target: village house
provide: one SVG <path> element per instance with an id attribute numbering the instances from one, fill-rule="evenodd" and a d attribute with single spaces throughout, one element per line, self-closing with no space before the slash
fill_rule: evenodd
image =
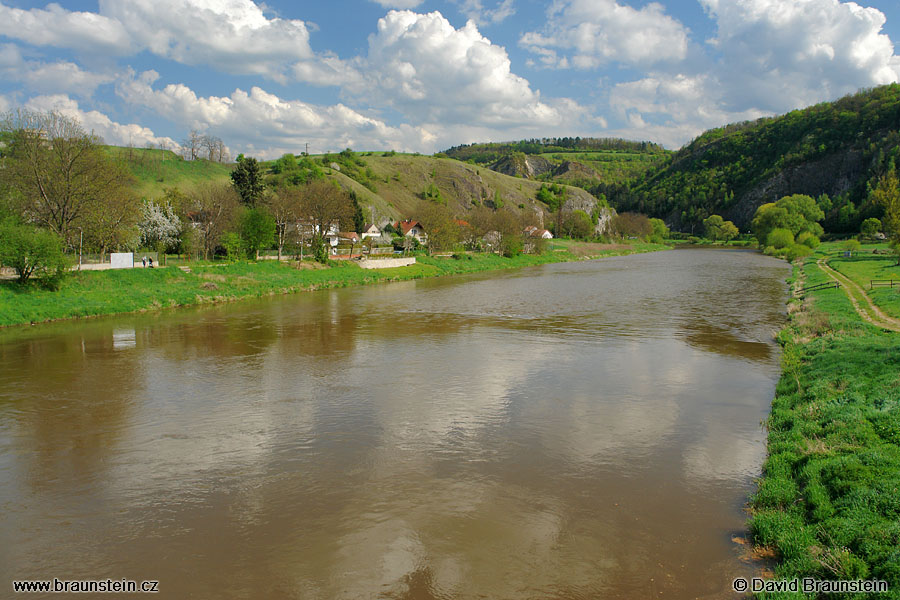
<path id="1" fill-rule="evenodd" d="M 524 233 L 526 237 L 538 238 L 547 239 L 552 239 L 553 236 L 548 230 L 539 228 L 534 226 L 529 226 L 524 229 Z"/>
<path id="2" fill-rule="evenodd" d="M 404 236 L 416 239 L 419 243 L 423 244 L 427 243 L 427 234 L 424 229 L 424 227 L 417 221 L 408 219 L 394 224 L 394 228 Z"/>
<path id="3" fill-rule="evenodd" d="M 373 224 L 366 224 L 361 234 L 361 239 L 372 238 L 376 238 L 381 237 L 382 233 L 380 229 L 377 225 Z"/>

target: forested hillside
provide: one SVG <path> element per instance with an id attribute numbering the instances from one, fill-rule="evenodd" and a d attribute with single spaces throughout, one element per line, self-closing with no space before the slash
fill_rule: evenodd
<path id="1" fill-rule="evenodd" d="M 561 183 L 589 189 L 599 184 L 622 185 L 632 183 L 643 176 L 651 168 L 663 162 L 671 153 L 658 144 L 644 141 L 640 142 L 614 138 L 598 138 L 564 137 L 560 138 L 546 138 L 496 143 L 479 143 L 457 146 L 438 154 L 473 164 L 485 165 L 492 170 L 508 175 L 549 182 Z"/>
<path id="2" fill-rule="evenodd" d="M 870 190 L 881 175 L 895 168 L 900 149 L 900 85 L 895 84 L 862 91 L 834 102 L 819 104 L 781 116 L 734 124 L 707 131 L 643 178 L 628 185 L 603 182 L 591 190 L 595 194 L 604 193 L 620 211 L 637 211 L 663 218 L 676 227 L 689 230 L 711 214 L 720 214 L 743 228 L 747 227 L 758 206 L 789 194 L 805 194 L 815 197 L 826 215 L 823 225 L 827 232 L 858 232 L 860 223 L 868 217 L 881 217 L 881 209 L 869 199 Z"/>

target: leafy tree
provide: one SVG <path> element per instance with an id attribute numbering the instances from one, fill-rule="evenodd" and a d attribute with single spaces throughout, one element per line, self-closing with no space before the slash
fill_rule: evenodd
<path id="1" fill-rule="evenodd" d="M 670 235 L 670 231 L 663 220 L 656 218 L 650 218 L 651 231 L 650 240 L 654 243 L 663 243 L 666 238 Z"/>
<path id="2" fill-rule="evenodd" d="M 247 252 L 245 244 L 240 234 L 230 231 L 222 235 L 221 240 L 221 245 L 225 250 L 226 255 L 229 260 L 238 260 L 238 258 L 247 256 Z"/>
<path id="3" fill-rule="evenodd" d="M 428 202 L 421 202 L 417 210 L 418 219 L 428 234 L 428 253 L 450 250 L 460 241 L 460 229 L 449 209 L 441 205 Z"/>
<path id="4" fill-rule="evenodd" d="M 64 244 L 72 245 L 83 229 L 85 238 L 102 250 L 109 246 L 121 244 L 133 236 L 138 212 L 137 200 L 130 189 L 133 178 L 123 166 L 111 160 L 104 151 L 100 137 L 86 133 L 78 121 L 56 112 L 43 113 L 24 110 L 18 110 L 6 114 L 0 127 L 5 139 L 0 181 L 13 195 L 16 212 L 28 220 L 46 228 L 60 237 Z"/>
<path id="5" fill-rule="evenodd" d="M 298 166 L 297 161 L 293 154 L 289 153 L 286 153 L 272 163 L 270 170 L 273 174 L 280 174 L 292 171 L 297 170 Z"/>
<path id="6" fill-rule="evenodd" d="M 882 225 L 881 219 L 873 218 L 867 218 L 861 225 L 860 232 L 863 237 L 872 239 L 877 233 L 881 231 Z"/>
<path id="7" fill-rule="evenodd" d="M 758 208 L 752 223 L 752 229 L 761 246 L 766 245 L 773 245 L 768 239 L 769 234 L 776 229 L 788 229 L 794 237 L 805 231 L 809 232 L 819 238 L 824 232 L 818 222 L 824 218 L 824 214 L 822 210 L 810 196 L 802 195 L 785 196 L 775 203 L 764 204 Z"/>
<path id="8" fill-rule="evenodd" d="M 237 164 L 231 175 L 232 184 L 239 195 L 242 202 L 246 205 L 255 205 L 256 201 L 260 199 L 265 190 L 265 185 L 261 171 L 258 162 L 255 158 L 247 158 L 242 154 L 237 157 Z"/>
<path id="9" fill-rule="evenodd" d="M 815 249 L 820 245 L 820 241 L 818 237 L 809 232 L 803 232 L 797 236 L 796 243 L 802 245 L 806 246 L 811 249 Z"/>
<path id="10" fill-rule="evenodd" d="M 898 258 L 898 265 L 900 265 L 900 183 L 895 172 L 890 171 L 880 179 L 872 193 L 872 197 L 875 203 L 884 208 L 883 224 L 890 236 L 892 246 Z"/>
<path id="11" fill-rule="evenodd" d="M 793 245 L 795 241 L 794 235 L 789 229 L 783 228 L 776 228 L 769 233 L 767 237 L 767 245 L 774 247 L 776 249 L 780 249 L 789 247 Z"/>
<path id="12" fill-rule="evenodd" d="M 260 249 L 272 245 L 274 241 L 276 228 L 275 219 L 263 208 L 252 208 L 245 211 L 241 217 L 240 234 L 248 258 L 258 259 Z"/>
<path id="13" fill-rule="evenodd" d="M 851 238 L 843 242 L 841 246 L 844 251 L 848 252 L 852 256 L 853 252 L 857 252 L 861 247 L 860 242 L 856 239 Z"/>
<path id="14" fill-rule="evenodd" d="M 33 276 L 41 278 L 46 287 L 56 288 L 67 269 L 68 263 L 62 251 L 59 237 L 51 232 L 26 225 L 17 225 L 10 221 L 0 225 L 0 264 L 14 269 L 20 283 L 24 283 Z"/>
<path id="15" fill-rule="evenodd" d="M 704 225 L 707 237 L 715 241 L 721 240 L 726 242 L 738 235 L 738 228 L 730 221 L 724 221 L 722 217 L 718 215 L 712 215 L 702 221 Z"/>
<path id="16" fill-rule="evenodd" d="M 593 224 L 590 217 L 583 211 L 579 210 L 575 210 L 565 217 L 563 224 L 563 232 L 567 237 L 582 239 L 589 237 L 593 231 Z"/>
<path id="17" fill-rule="evenodd" d="M 517 216 L 509 210 L 500 210 L 493 213 L 491 222 L 492 230 L 497 232 L 498 236 L 498 252 L 504 256 L 508 257 L 512 257 L 521 253 L 524 245 L 523 240 L 523 236 L 522 225 Z"/>
<path id="18" fill-rule="evenodd" d="M 446 200 L 443 198 L 439 188 L 433 182 L 428 184 L 426 188 L 422 193 L 422 198 L 437 203 L 441 204 L 446 205 Z"/>

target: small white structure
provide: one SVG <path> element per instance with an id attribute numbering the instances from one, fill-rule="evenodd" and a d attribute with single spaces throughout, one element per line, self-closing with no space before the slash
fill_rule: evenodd
<path id="1" fill-rule="evenodd" d="M 134 268 L 134 258 L 133 253 L 130 252 L 126 253 L 110 253 L 110 269 L 117 269 Z"/>

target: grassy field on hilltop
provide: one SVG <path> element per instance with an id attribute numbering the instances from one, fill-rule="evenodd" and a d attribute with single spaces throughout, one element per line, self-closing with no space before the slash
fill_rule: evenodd
<path id="1" fill-rule="evenodd" d="M 141 196 L 147 198 L 161 197 L 166 188 L 177 188 L 186 193 L 191 191 L 201 184 L 209 182 L 230 183 L 231 165 L 202 160 L 186 161 L 170 150 L 107 146 L 106 150 L 114 159 L 122 161 L 136 179 L 134 190 Z"/>
<path id="2" fill-rule="evenodd" d="M 808 577 L 831 580 L 878 579 L 889 583 L 890 593 L 840 597 L 900 598 L 900 361 L 900 334 L 877 328 L 859 317 L 843 289 L 824 289 L 790 301 L 790 323 L 781 333 L 783 372 L 768 420 L 768 452 L 757 492 L 752 499 L 750 527 L 756 544 L 768 549 L 777 560 L 776 579 Z M 816 261 L 837 254 L 837 244 L 823 244 L 817 252 L 794 269 L 794 287 L 831 281 Z M 868 253 L 848 262 L 833 258 L 829 263 L 856 278 L 885 273 L 885 257 Z M 896 305 L 895 298 L 878 298 L 882 311 Z M 803 598 L 803 594 L 765 595 L 769 598 Z"/>

